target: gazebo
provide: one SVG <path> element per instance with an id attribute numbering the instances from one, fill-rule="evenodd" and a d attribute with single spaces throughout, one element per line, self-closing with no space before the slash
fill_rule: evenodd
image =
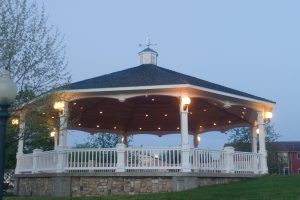
<path id="1" fill-rule="evenodd" d="M 134 177 L 142 182 L 144 177 L 152 177 L 150 181 L 160 180 L 164 177 L 173 177 L 173 182 L 166 186 L 158 186 L 157 192 L 162 191 L 175 191 L 195 187 L 200 183 L 193 181 L 184 182 L 185 186 L 177 180 L 174 187 L 174 177 L 206 177 L 222 177 L 229 178 L 251 177 L 268 173 L 265 139 L 265 121 L 270 119 L 275 102 L 270 100 L 226 87 L 157 66 L 157 59 L 158 53 L 149 47 L 139 53 L 140 65 L 132 68 L 73 83 L 55 93 L 63 96 L 63 100 L 55 103 L 54 108 L 59 112 L 60 122 L 60 127 L 55 137 L 55 147 L 53 151 L 44 152 L 38 149 L 34 150 L 32 154 L 23 154 L 23 140 L 19 141 L 17 157 L 16 178 L 19 188 L 16 194 L 25 195 L 29 191 L 20 189 L 22 184 L 32 184 L 40 178 L 51 177 L 53 187 L 60 191 L 62 196 L 69 196 L 54 185 L 54 177 L 69 177 L 69 194 L 76 195 L 90 195 L 90 193 L 80 193 L 82 185 L 77 188 L 73 185 L 79 184 L 74 177 L 102 177 Z M 233 147 L 226 147 L 222 150 L 211 150 L 198 148 L 198 139 L 201 134 L 210 131 L 218 131 L 223 132 L 236 127 L 251 127 L 252 152 L 235 152 Z M 67 130 L 78 130 L 91 133 L 108 132 L 120 134 L 123 141 L 114 148 L 75 149 L 67 147 Z M 144 147 L 136 148 L 127 146 L 127 136 L 141 134 L 152 134 L 160 136 L 173 133 L 181 134 L 181 145 L 177 147 Z M 113 186 L 109 189 L 103 189 L 102 194 L 117 194 L 128 193 L 124 179 L 121 185 L 125 183 L 122 192 L 113 192 Z M 20 129 L 20 135 L 24 130 L 25 120 L 21 120 Z M 188 135 L 193 135 L 195 144 L 189 144 Z M 133 193 L 143 193 L 141 189 L 137 192 L 133 189 Z M 25 118 L 27 113 L 22 113 L 20 117 Z M 31 191 L 36 194 L 33 185 Z M 76 124 L 67 123 L 75 120 Z M 165 183 L 158 181 L 158 185 Z M 143 192 L 154 192 L 146 190 Z"/>

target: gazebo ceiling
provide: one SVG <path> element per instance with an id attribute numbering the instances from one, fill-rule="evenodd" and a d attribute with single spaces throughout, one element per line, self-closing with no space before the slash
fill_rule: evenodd
<path id="1" fill-rule="evenodd" d="M 120 101 L 110 98 L 88 98 L 76 100 L 69 103 L 70 114 L 70 118 L 74 123 L 72 129 L 86 131 L 92 133 L 107 131 L 112 132 L 117 132 L 123 134 L 144 134 L 142 133 L 161 135 L 180 132 L 179 98 L 168 96 L 149 95 L 144 95 Z M 254 121 L 256 112 L 249 108 L 238 106 L 233 106 L 229 108 L 225 108 L 220 103 L 201 98 L 192 98 L 189 108 L 189 130 L 191 134 L 197 132 L 204 132 L 214 130 L 225 131 L 233 127 L 251 125 Z"/>

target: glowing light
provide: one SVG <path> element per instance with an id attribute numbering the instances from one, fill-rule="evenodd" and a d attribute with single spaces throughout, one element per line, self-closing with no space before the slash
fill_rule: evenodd
<path id="1" fill-rule="evenodd" d="M 200 125 L 199 127 L 201 128 L 204 127 Z"/>
<path id="2" fill-rule="evenodd" d="M 197 140 L 199 143 L 201 140 L 201 139 L 200 135 L 198 135 Z"/>
<path id="3" fill-rule="evenodd" d="M 154 98 L 151 99 L 154 103 L 155 99 Z"/>
<path id="4" fill-rule="evenodd" d="M 53 116 L 50 118 L 54 119 L 56 117 Z"/>
<path id="5" fill-rule="evenodd" d="M 215 126 L 218 124 L 214 123 L 212 124 Z"/>
<path id="6" fill-rule="evenodd" d="M 183 97 L 182 100 L 182 104 L 187 105 L 189 105 L 191 103 L 191 99 L 188 97 Z"/>
<path id="7" fill-rule="evenodd" d="M 78 126 L 81 126 L 81 123 L 79 123 Z"/>
<path id="8" fill-rule="evenodd" d="M 50 137 L 55 137 L 56 133 L 57 132 L 53 131 L 50 133 Z"/>
<path id="9" fill-rule="evenodd" d="M 74 102 L 73 105 L 76 105 L 78 103 Z"/>
<path id="10" fill-rule="evenodd" d="M 169 115 L 166 113 L 163 115 L 166 117 Z"/>
<path id="11" fill-rule="evenodd" d="M 103 114 L 103 111 L 98 112 L 101 114 Z"/>
<path id="12" fill-rule="evenodd" d="M 14 118 L 13 120 L 12 118 L 11 124 L 14 125 L 19 125 L 19 119 Z"/>
<path id="13" fill-rule="evenodd" d="M 177 127 L 177 131 L 178 130 L 181 128 Z"/>
<path id="14" fill-rule="evenodd" d="M 145 113 L 145 117 L 148 117 L 150 115 L 146 114 Z"/>
<path id="15" fill-rule="evenodd" d="M 194 113 L 190 112 L 190 116 L 191 115 Z"/>
<path id="16" fill-rule="evenodd" d="M 140 127 L 139 130 L 142 130 L 142 127 Z"/>
<path id="17" fill-rule="evenodd" d="M 265 115 L 266 120 L 267 119 L 271 119 L 273 116 L 272 112 L 266 112 Z"/>
<path id="18" fill-rule="evenodd" d="M 256 131 L 257 134 L 259 134 L 259 128 L 257 128 Z"/>
<path id="19" fill-rule="evenodd" d="M 206 112 L 207 110 L 208 109 L 203 109 L 203 112 Z"/>
<path id="20" fill-rule="evenodd" d="M 112 128 L 117 129 L 117 127 L 115 126 Z"/>
<path id="21" fill-rule="evenodd" d="M 80 107 L 81 110 L 83 110 L 83 107 Z"/>
<path id="22" fill-rule="evenodd" d="M 95 126 L 98 128 L 101 126 L 99 125 Z"/>
<path id="23" fill-rule="evenodd" d="M 230 120 L 227 122 L 230 124 L 233 122 Z"/>
<path id="24" fill-rule="evenodd" d="M 53 109 L 59 110 L 63 110 L 64 108 L 64 102 L 62 101 L 58 101 L 60 102 L 55 102 L 53 107 L 55 108 Z"/>
<path id="25" fill-rule="evenodd" d="M 242 108 L 245 110 L 248 108 L 244 107 Z"/>
<path id="26" fill-rule="evenodd" d="M 242 114 L 245 115 L 245 112 L 243 110 Z"/>
<path id="27" fill-rule="evenodd" d="M 44 112 L 41 114 L 45 115 L 47 113 Z"/>
<path id="28" fill-rule="evenodd" d="M 161 130 L 161 127 L 158 127 L 158 130 Z"/>

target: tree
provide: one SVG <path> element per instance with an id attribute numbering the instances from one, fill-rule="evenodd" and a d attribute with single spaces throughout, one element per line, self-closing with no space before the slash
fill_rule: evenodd
<path id="1" fill-rule="evenodd" d="M 280 136 L 274 129 L 274 125 L 267 121 L 265 125 L 266 137 L 266 146 L 268 153 L 268 161 L 269 171 L 278 170 L 279 167 L 280 169 L 281 164 L 280 160 L 276 154 L 276 152 L 273 145 L 272 146 L 272 142 L 276 142 L 277 140 Z M 237 151 L 251 151 L 251 143 L 252 141 L 251 136 L 251 132 L 249 127 L 243 127 L 241 128 L 235 128 L 230 130 L 229 133 L 230 135 L 228 141 L 232 146 L 234 146 Z"/>
<path id="2" fill-rule="evenodd" d="M 105 132 L 101 133 L 97 133 L 93 135 L 91 135 L 87 138 L 88 142 L 84 144 L 78 144 L 77 143 L 76 148 L 112 148 L 116 147 L 117 144 L 121 142 L 122 138 L 122 136 L 116 133 L 112 133 Z M 130 144 L 132 140 L 132 138 L 130 137 L 128 137 L 128 144 Z"/>
<path id="3" fill-rule="evenodd" d="M 63 38 L 57 29 L 47 24 L 47 17 L 44 7 L 40 6 L 35 2 L 24 0 L 0 0 L 0 71 L 5 68 L 10 71 L 18 87 L 18 93 L 15 104 L 11 110 L 16 110 L 23 105 L 53 89 L 64 85 L 69 82 L 70 76 L 66 69 L 67 64 L 65 60 L 65 46 L 63 43 Z M 34 148 L 41 148 L 48 151 L 53 142 L 49 137 L 49 129 L 57 126 L 57 120 L 56 116 L 49 124 L 49 120 L 41 120 L 44 119 L 51 119 L 55 114 L 51 113 L 49 106 L 51 99 L 47 98 L 40 98 L 39 102 L 32 103 L 31 105 L 26 107 L 26 111 L 31 114 L 26 119 L 26 129 L 25 133 L 22 137 L 26 139 L 25 146 L 25 151 L 30 151 Z M 6 158 L 6 168 L 14 168 L 17 142 L 20 139 L 18 135 L 18 128 L 10 126 L 7 133 Z"/>

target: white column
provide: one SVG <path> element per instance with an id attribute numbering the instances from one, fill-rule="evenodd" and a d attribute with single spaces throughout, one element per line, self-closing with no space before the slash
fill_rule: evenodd
<path id="1" fill-rule="evenodd" d="M 251 127 L 252 133 L 251 131 L 251 135 L 252 141 L 251 139 L 252 143 L 252 153 L 257 153 L 257 125 L 256 127 L 255 125 Z"/>
<path id="2" fill-rule="evenodd" d="M 54 150 L 57 150 L 58 142 L 59 133 L 57 131 L 54 136 Z"/>
<path id="3" fill-rule="evenodd" d="M 38 161 L 39 154 L 43 152 L 41 149 L 34 149 L 33 152 L 33 160 L 32 169 L 32 173 L 37 173 L 39 171 L 38 167 L 38 163 L 39 159 Z"/>
<path id="4" fill-rule="evenodd" d="M 20 121 L 19 127 L 19 131 L 18 138 L 19 136 L 18 144 L 18 148 L 16 158 L 16 166 L 15 173 L 18 174 L 19 172 L 21 162 L 20 164 L 21 157 L 23 156 L 24 137 L 25 131 L 25 112 L 23 111 L 21 111 L 20 116 L 19 123 Z"/>
<path id="5" fill-rule="evenodd" d="M 226 166 L 225 173 L 234 173 L 234 148 L 230 146 L 226 146 L 224 149 L 225 153 L 225 160 L 226 158 L 225 162 Z"/>
<path id="6" fill-rule="evenodd" d="M 67 146 L 67 129 L 68 123 L 67 125 L 69 113 L 68 104 L 67 102 L 64 102 L 64 107 L 63 111 L 60 111 L 59 118 L 60 116 L 60 121 L 59 134 L 58 132 L 59 136 L 58 146 L 66 148 Z"/>
<path id="7" fill-rule="evenodd" d="M 190 149 L 188 137 L 188 108 L 184 109 L 185 106 L 181 103 L 180 106 L 180 111 L 181 129 L 181 139 L 182 161 L 182 172 L 191 172 L 191 167 L 189 159 L 190 153 Z"/>
<path id="8" fill-rule="evenodd" d="M 116 172 L 125 172 L 125 148 L 126 148 L 125 144 L 121 143 L 119 143 L 119 145 L 118 143 L 116 147 L 117 151 L 117 165 Z"/>
<path id="9" fill-rule="evenodd" d="M 263 112 L 258 112 L 257 123 L 258 121 L 259 137 L 259 152 L 261 155 L 261 160 L 260 158 L 261 164 L 261 170 L 263 174 L 267 174 L 268 173 L 267 158 L 266 144 L 265 139 L 265 128 Z"/>

